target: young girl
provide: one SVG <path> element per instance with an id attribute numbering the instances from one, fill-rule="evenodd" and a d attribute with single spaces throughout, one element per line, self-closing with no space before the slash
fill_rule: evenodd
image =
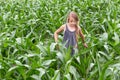
<path id="1" fill-rule="evenodd" d="M 84 40 L 84 36 L 80 27 L 79 26 L 79 21 L 78 17 L 76 13 L 72 11 L 73 12 L 70 12 L 67 18 L 67 23 L 62 25 L 61 27 L 54 32 L 54 36 L 55 42 L 58 42 L 58 34 L 63 31 L 64 31 L 63 43 L 67 43 L 65 45 L 66 48 L 69 48 L 70 46 L 71 50 L 71 55 L 75 54 L 74 53 L 74 48 L 77 48 L 78 46 L 78 42 L 77 44 L 78 40 L 78 36 L 81 35 L 79 36 L 83 39 L 82 40 L 84 47 L 88 47 Z"/>

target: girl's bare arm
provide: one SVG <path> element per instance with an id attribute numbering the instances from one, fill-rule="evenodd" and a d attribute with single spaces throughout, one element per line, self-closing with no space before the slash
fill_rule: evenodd
<path id="1" fill-rule="evenodd" d="M 85 43 L 84 38 L 85 40 L 84 34 L 82 32 L 81 28 L 79 28 L 79 34 L 82 39 L 82 42 Z"/>
<path id="2" fill-rule="evenodd" d="M 79 30 L 79 33 L 82 39 L 82 41 L 84 45 L 84 47 L 86 47 L 87 49 L 88 46 L 85 42 L 84 40 L 85 38 L 83 33 L 82 32 L 81 27 Z"/>
<path id="3" fill-rule="evenodd" d="M 61 27 L 57 29 L 54 33 L 54 36 L 55 42 L 58 42 L 58 34 L 62 31 L 64 30 L 65 25 L 62 25 Z"/>

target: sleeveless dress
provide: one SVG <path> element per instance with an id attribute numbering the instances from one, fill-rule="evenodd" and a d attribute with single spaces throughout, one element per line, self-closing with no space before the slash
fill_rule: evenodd
<path id="1" fill-rule="evenodd" d="M 68 29 L 68 25 L 66 23 L 66 30 L 64 32 L 63 43 L 65 43 L 65 47 L 68 48 L 70 47 L 71 49 L 71 54 L 72 56 L 75 52 L 74 48 L 77 44 L 76 35 L 75 36 L 76 31 L 71 31 Z"/>

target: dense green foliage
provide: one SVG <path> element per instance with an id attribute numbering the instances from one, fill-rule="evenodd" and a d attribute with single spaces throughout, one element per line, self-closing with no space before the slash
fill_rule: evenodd
<path id="1" fill-rule="evenodd" d="M 0 80 L 120 80 L 120 23 L 120 0 L 0 0 Z M 64 45 L 59 42 L 59 49 L 55 48 L 56 44 L 53 38 L 53 34 L 56 29 L 66 22 L 66 15 L 71 11 L 76 11 L 80 19 L 80 25 L 85 36 L 85 40 L 89 47 L 88 48 L 84 48 L 80 39 L 78 43 L 80 48 L 77 50 L 75 55 L 71 57 L 69 54 L 69 50 L 65 49 Z M 59 40 L 62 40 L 62 34 L 59 35 Z"/>

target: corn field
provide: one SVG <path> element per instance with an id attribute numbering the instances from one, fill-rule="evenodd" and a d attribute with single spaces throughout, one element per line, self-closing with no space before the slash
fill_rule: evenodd
<path id="1" fill-rule="evenodd" d="M 0 80 L 120 80 L 120 23 L 120 0 L 0 0 Z M 62 43 L 63 33 L 59 34 L 59 43 L 57 44 L 55 43 L 53 35 L 56 29 L 60 27 L 61 25 L 66 23 L 66 17 L 70 11 L 75 11 L 78 15 L 80 20 L 79 24 L 85 36 L 85 40 L 88 45 L 88 48 L 84 48 L 82 42 L 81 37 L 78 42 L 79 48 L 75 52 L 74 56 L 70 56 L 70 51 L 66 49 Z M 55 47 L 59 44 L 59 49 Z"/>

